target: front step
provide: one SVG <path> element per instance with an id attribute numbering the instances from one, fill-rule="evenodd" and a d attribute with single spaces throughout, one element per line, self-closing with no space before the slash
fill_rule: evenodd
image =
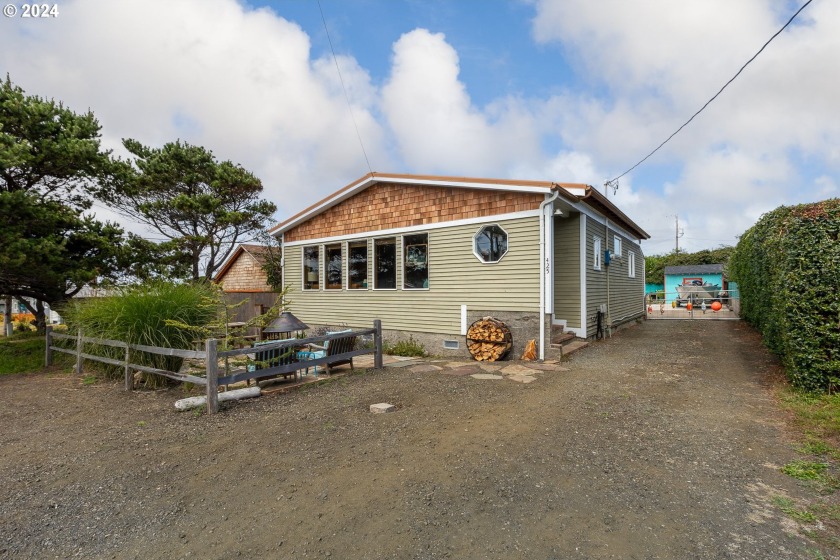
<path id="1" fill-rule="evenodd" d="M 554 345 L 561 345 L 566 343 L 575 339 L 577 337 L 572 333 L 567 333 L 563 332 L 557 333 L 556 331 L 552 333 L 551 344 Z"/>
<path id="2" fill-rule="evenodd" d="M 589 343 L 584 340 L 575 338 L 575 339 L 569 342 L 562 344 L 556 344 L 552 343 L 550 348 L 559 349 L 562 357 L 568 356 L 581 349 L 587 347 Z"/>
<path id="3" fill-rule="evenodd" d="M 577 338 L 575 334 L 563 332 L 563 326 L 553 325 L 551 331 L 551 349 L 560 350 L 561 356 L 568 356 L 580 349 L 588 346 L 588 342 L 582 339 Z"/>

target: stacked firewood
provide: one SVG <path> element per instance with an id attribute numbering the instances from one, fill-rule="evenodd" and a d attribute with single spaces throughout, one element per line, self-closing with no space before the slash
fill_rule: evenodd
<path id="1" fill-rule="evenodd" d="M 508 327 L 503 323 L 491 317 L 485 317 L 473 323 L 467 331 L 467 345 L 472 356 L 478 361 L 496 361 L 505 357 L 512 345 L 512 338 Z"/>

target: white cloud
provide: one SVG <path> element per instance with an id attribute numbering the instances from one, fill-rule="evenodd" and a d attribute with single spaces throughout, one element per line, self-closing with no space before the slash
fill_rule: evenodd
<path id="1" fill-rule="evenodd" d="M 840 121 L 827 116 L 836 114 L 840 85 L 827 70 L 840 55 L 840 23 L 829 4 L 817 2 L 805 9 L 795 23 L 779 36 L 700 116 L 649 161 L 683 169 L 680 176 L 669 185 L 651 185 L 646 199 L 670 213 L 649 226 L 651 233 L 666 231 L 676 212 L 683 216 L 686 229 L 685 246 L 693 250 L 715 245 L 715 241 L 733 240 L 764 212 L 780 205 L 816 199 L 832 193 L 840 163 L 836 146 L 840 140 Z M 768 0 L 668 2 L 661 0 L 640 3 L 537 0 L 533 29 L 535 39 L 545 45 L 558 44 L 573 54 L 594 85 L 609 92 L 596 98 L 583 92 L 566 93 L 546 103 L 558 126 L 573 133 L 562 136 L 565 143 L 572 149 L 590 154 L 593 160 L 620 173 L 647 154 L 704 104 L 760 47 L 791 16 L 791 5 Z M 834 178 L 805 189 L 809 180 L 793 158 L 801 158 L 829 169 Z M 673 248 L 663 240 L 650 243 Z"/>
<path id="2" fill-rule="evenodd" d="M 458 79 L 459 59 L 455 49 L 447 43 L 443 34 L 436 34 L 424 29 L 417 29 L 403 35 L 395 44 L 392 72 L 382 91 L 382 109 L 396 140 L 402 158 L 410 170 L 425 173 L 447 173 L 485 176 L 506 175 L 512 162 L 522 162 L 539 157 L 539 142 L 531 115 L 516 99 L 499 99 L 482 110 L 474 106 L 464 84 Z"/>
<path id="3" fill-rule="evenodd" d="M 662 0 L 643 2 L 568 0 L 536 0 L 532 35 L 544 50 L 558 47 L 580 80 L 546 87 L 551 97 L 500 96 L 479 107 L 462 78 L 460 56 L 444 35 L 421 28 L 406 32 L 394 42 L 390 75 L 374 77 L 351 56 L 339 56 L 339 63 L 361 137 L 373 170 L 585 182 L 597 186 L 638 161 L 702 105 L 790 15 L 790 5 L 772 0 L 693 0 L 676 4 Z M 0 64 L 26 92 L 59 98 L 76 111 L 92 110 L 102 122 L 105 146 L 118 149 L 123 136 L 156 146 L 178 138 L 208 147 L 219 157 L 240 163 L 260 176 L 281 220 L 368 171 L 331 54 L 312 52 L 309 36 L 296 24 L 267 9 L 254 9 L 234 0 L 66 0 L 57 20 L 6 19 L 0 39 Z M 673 248 L 673 217 L 677 213 L 686 232 L 680 246 L 695 250 L 731 241 L 764 212 L 775 206 L 837 196 L 840 170 L 840 120 L 835 119 L 840 86 L 831 71 L 840 55 L 840 23 L 830 2 L 815 2 L 701 115 L 647 164 L 624 178 L 612 200 L 655 238 L 646 244 L 648 254 Z M 656 165 L 679 170 L 661 174 L 661 184 L 648 184 Z M 818 172 L 806 170 L 815 161 Z"/>
<path id="4" fill-rule="evenodd" d="M 104 0 L 79 0 L 62 3 L 60 18 L 51 22 L 14 20 L 0 37 L 0 60 L 14 81 L 28 92 L 58 98 L 77 112 L 91 108 L 103 126 L 103 141 L 108 147 L 119 148 L 120 138 L 131 137 L 156 147 L 178 138 L 210 148 L 218 158 L 234 160 L 258 175 L 265 185 L 265 195 L 281 207 L 277 217 L 287 215 L 368 171 L 332 58 L 313 60 L 308 35 L 297 25 L 266 9 L 252 10 L 232 0 L 124 0 L 118 3 Z M 377 96 L 367 73 L 352 58 L 342 57 L 340 61 L 359 128 L 372 162 L 388 167 L 381 128 L 370 112 Z"/>

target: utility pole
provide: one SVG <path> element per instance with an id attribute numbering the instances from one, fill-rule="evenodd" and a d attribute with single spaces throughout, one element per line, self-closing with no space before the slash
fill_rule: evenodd
<path id="1" fill-rule="evenodd" d="M 679 227 L 679 220 L 678 215 L 675 215 L 675 252 L 679 252 L 679 239 L 684 233 L 684 231 L 681 231 Z"/>

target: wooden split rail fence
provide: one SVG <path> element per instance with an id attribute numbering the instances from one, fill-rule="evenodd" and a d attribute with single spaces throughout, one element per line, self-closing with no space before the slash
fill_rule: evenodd
<path id="1" fill-rule="evenodd" d="M 45 364 L 51 365 L 54 351 L 76 356 L 75 373 L 81 375 L 83 361 L 86 359 L 124 368 L 125 390 L 133 390 L 134 385 L 133 374 L 137 371 L 163 376 L 174 380 L 206 386 L 208 413 L 218 412 L 218 386 L 264 377 L 289 373 L 316 366 L 347 360 L 363 354 L 374 354 L 374 369 L 383 368 L 381 322 L 375 319 L 373 328 L 343 332 L 300 339 L 288 339 L 262 343 L 261 346 L 219 351 L 217 339 L 206 339 L 204 350 L 187 350 L 132 344 L 120 341 L 86 337 L 80 331 L 76 336 L 52 332 L 52 326 L 47 326 L 46 339 Z M 293 353 L 295 348 L 317 343 L 323 345 L 325 341 L 373 335 L 374 348 L 353 349 L 349 351 L 301 361 L 294 361 L 255 368 L 240 369 L 220 376 L 219 360 L 236 356 L 266 354 L 274 350 L 276 354 Z M 190 359 L 205 360 L 207 376 L 203 377 L 160 369 L 131 362 L 132 354 L 136 352 Z M 123 360 L 84 352 L 86 344 L 124 349 Z M 54 345 L 55 340 L 73 340 L 76 348 L 67 348 Z"/>

